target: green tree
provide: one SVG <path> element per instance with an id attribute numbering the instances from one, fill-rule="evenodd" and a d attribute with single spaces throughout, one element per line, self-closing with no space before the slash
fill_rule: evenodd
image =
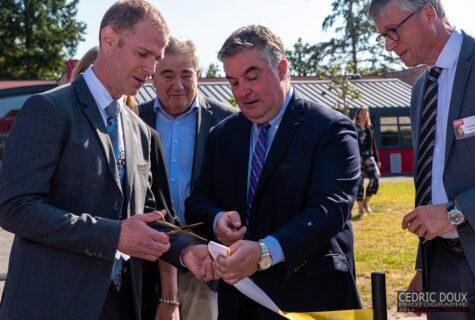
<path id="1" fill-rule="evenodd" d="M 215 78 L 219 77 L 220 69 L 219 65 L 218 64 L 210 63 L 206 72 L 205 78 Z"/>
<path id="2" fill-rule="evenodd" d="M 373 23 L 368 20 L 368 11 L 369 5 L 367 0 L 333 0 L 332 5 L 332 13 L 325 18 L 322 24 L 323 31 L 330 29 L 334 30 L 337 36 L 326 43 L 327 54 L 331 55 L 333 63 L 340 64 L 347 61 L 351 61 L 351 73 L 382 73 L 402 66 L 398 60 L 393 56 L 387 53 L 384 48 L 378 45 L 375 40 L 376 30 Z"/>
<path id="3" fill-rule="evenodd" d="M 302 39 L 298 37 L 298 41 L 293 45 L 293 50 L 286 50 L 286 57 L 290 64 L 290 72 L 291 76 L 314 76 L 320 74 L 319 62 L 321 61 L 324 47 L 321 44 L 311 45 L 308 43 L 303 43 Z"/>
<path id="4" fill-rule="evenodd" d="M 0 8 L 0 79 L 57 79 L 65 67 L 65 61 L 73 57 L 80 41 L 84 40 L 82 36 L 86 28 L 85 23 L 76 21 L 77 8 L 78 0 L 1 0 Z"/>
<path id="5" fill-rule="evenodd" d="M 362 98 L 362 94 L 350 81 L 347 75 L 341 73 L 341 65 L 335 65 L 328 69 L 329 75 L 331 80 L 329 85 L 329 89 L 335 93 L 341 101 L 332 107 L 340 111 L 347 116 L 349 116 L 349 104 L 351 100 L 358 100 Z M 353 66 L 352 66 L 350 62 L 346 68 L 351 70 Z"/>

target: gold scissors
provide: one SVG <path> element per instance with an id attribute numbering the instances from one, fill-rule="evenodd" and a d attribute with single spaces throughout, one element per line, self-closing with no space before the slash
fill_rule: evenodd
<path id="1" fill-rule="evenodd" d="M 161 224 L 169 227 L 173 229 L 164 233 L 167 235 L 171 235 L 180 232 L 201 240 L 207 242 L 208 240 L 188 230 L 192 228 L 203 224 L 203 222 L 196 223 L 183 226 L 178 226 L 168 222 L 164 220 L 157 220 L 157 222 Z"/>

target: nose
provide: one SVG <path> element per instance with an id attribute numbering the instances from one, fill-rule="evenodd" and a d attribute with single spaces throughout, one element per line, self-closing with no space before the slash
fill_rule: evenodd
<path id="1" fill-rule="evenodd" d="M 182 80 L 180 76 L 181 75 L 175 75 L 173 79 L 173 85 L 174 87 L 179 89 L 183 88 L 183 85 Z"/>
<path id="2" fill-rule="evenodd" d="M 386 50 L 390 52 L 391 51 L 393 51 L 397 44 L 397 41 L 390 39 L 392 38 L 386 37 L 385 42 L 385 46 Z"/>
<path id="3" fill-rule="evenodd" d="M 233 88 L 233 95 L 238 99 L 245 99 L 251 92 L 250 88 L 246 85 L 247 84 L 242 83 L 238 86 Z"/>
<path id="4" fill-rule="evenodd" d="M 157 61 L 154 59 L 150 59 L 150 61 L 147 61 L 144 65 L 143 69 L 144 71 L 147 75 L 147 77 L 152 76 L 155 74 L 155 70 Z"/>

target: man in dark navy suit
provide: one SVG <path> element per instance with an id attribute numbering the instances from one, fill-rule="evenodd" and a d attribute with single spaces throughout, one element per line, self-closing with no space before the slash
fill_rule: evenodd
<path id="1" fill-rule="evenodd" d="M 189 223 L 205 221 L 201 232 L 208 238 L 214 238 L 231 247 L 231 257 L 219 257 L 214 264 L 215 273 L 224 280 L 219 287 L 219 319 L 284 319 L 240 294 L 231 284 L 249 276 L 262 288 L 283 311 L 301 312 L 361 308 L 355 283 L 352 228 L 350 220 L 359 178 L 359 154 L 355 130 L 351 121 L 337 111 L 302 99 L 290 85 L 288 66 L 283 45 L 279 37 L 263 26 L 247 26 L 237 30 L 227 39 L 219 53 L 219 58 L 224 64 L 225 73 L 241 112 L 231 116 L 216 126 L 207 140 L 202 168 L 193 192 L 186 202 L 186 218 Z"/>

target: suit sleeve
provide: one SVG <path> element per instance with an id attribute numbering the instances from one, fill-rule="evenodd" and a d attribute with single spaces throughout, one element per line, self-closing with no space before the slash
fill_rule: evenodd
<path id="1" fill-rule="evenodd" d="M 62 149 L 67 140 L 67 134 L 70 122 L 53 102 L 44 95 L 36 95 L 27 100 L 15 121 L 7 142 L 3 164 L 0 177 L 0 225 L 6 230 L 19 236 L 44 245 L 90 256 L 90 252 L 96 252 L 95 257 L 109 261 L 113 261 L 120 233 L 120 221 L 97 218 L 88 213 L 77 214 L 72 212 L 68 212 L 49 204 L 50 192 L 52 188 L 52 178 L 55 173 L 56 165 L 61 159 Z"/>
<path id="2" fill-rule="evenodd" d="M 223 211 L 213 199 L 215 199 L 214 168 L 212 150 L 213 149 L 212 145 L 216 132 L 212 131 L 210 134 L 205 144 L 204 156 L 199 175 L 194 187 L 191 195 L 185 200 L 185 211 L 186 221 L 189 223 L 203 222 L 203 225 L 195 228 L 196 232 L 208 239 L 214 239 L 214 229 L 213 231 L 214 220 L 217 214 L 221 211 Z"/>
<path id="3" fill-rule="evenodd" d="M 360 172 L 360 159 L 356 133 L 354 126 L 348 118 L 341 116 L 330 123 L 311 152 L 312 161 L 309 176 L 309 184 L 306 190 L 306 200 L 302 211 L 281 228 L 271 235 L 277 239 L 283 250 L 285 258 L 287 272 L 291 273 L 300 263 L 317 252 L 331 241 L 337 235 L 345 230 L 350 234 L 349 224 L 358 184 Z"/>

